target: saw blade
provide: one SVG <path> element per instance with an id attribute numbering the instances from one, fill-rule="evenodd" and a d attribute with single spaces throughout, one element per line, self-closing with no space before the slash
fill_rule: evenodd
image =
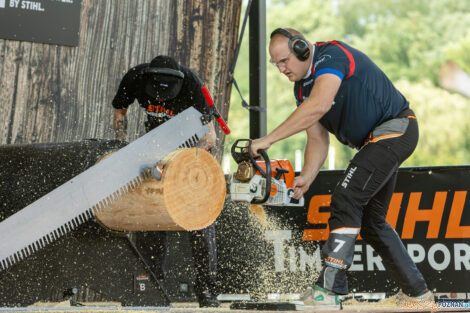
<path id="1" fill-rule="evenodd" d="M 4 269 L 24 258 L 80 225 L 141 184 L 145 171 L 168 154 L 178 148 L 194 146 L 197 142 L 209 132 L 209 128 L 201 122 L 202 113 L 191 107 L 111 155 L 6 219 L 0 222 L 0 268 Z"/>

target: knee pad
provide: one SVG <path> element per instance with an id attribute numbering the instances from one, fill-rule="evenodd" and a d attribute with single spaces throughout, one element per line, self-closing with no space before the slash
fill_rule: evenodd
<path id="1" fill-rule="evenodd" d="M 328 239 L 325 243 L 323 247 L 322 252 L 325 264 L 327 266 L 339 269 L 344 270 L 348 269 L 351 265 L 353 260 L 354 252 L 354 244 L 357 236 L 359 232 L 359 228 L 343 228 L 331 232 Z"/>

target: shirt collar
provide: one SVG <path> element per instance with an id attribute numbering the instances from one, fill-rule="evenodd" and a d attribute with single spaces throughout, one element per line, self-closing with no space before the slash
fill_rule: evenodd
<path id="1" fill-rule="evenodd" d="M 314 58 L 315 49 L 315 45 L 312 45 L 312 54 L 311 63 L 306 74 L 303 78 L 303 79 L 307 79 L 312 73 L 312 66 Z"/>

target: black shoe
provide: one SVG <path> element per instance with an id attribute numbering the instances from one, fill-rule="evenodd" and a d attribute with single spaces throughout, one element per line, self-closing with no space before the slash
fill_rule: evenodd
<path id="1" fill-rule="evenodd" d="M 218 300 L 216 295 L 212 293 L 206 292 L 202 293 L 204 294 L 198 296 L 198 300 L 200 308 L 205 307 L 214 307 L 212 308 L 218 307 L 220 306 L 220 302 Z"/>

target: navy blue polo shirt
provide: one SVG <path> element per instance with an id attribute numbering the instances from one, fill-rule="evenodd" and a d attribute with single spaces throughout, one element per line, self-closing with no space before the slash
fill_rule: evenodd
<path id="1" fill-rule="evenodd" d="M 316 42 L 309 76 L 294 83 L 294 92 L 298 107 L 310 95 L 317 77 L 323 74 L 330 73 L 338 76 L 342 81 L 331 108 L 320 120 L 320 123 L 342 143 L 358 149 L 362 146 L 366 138 L 373 129 L 385 121 L 394 118 L 402 111 L 409 107 L 409 103 L 377 65 L 363 53 L 339 41 L 332 41 L 328 42 Z"/>

